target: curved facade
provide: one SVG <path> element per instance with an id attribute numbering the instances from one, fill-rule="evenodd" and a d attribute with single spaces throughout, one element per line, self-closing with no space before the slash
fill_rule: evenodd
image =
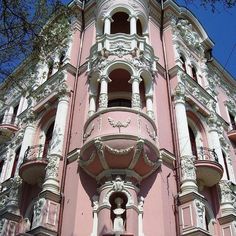
<path id="1" fill-rule="evenodd" d="M 197 19 L 187 10 L 168 0 L 162 4 L 158 1 L 124 0 L 91 0 L 89 1 L 73 1 L 68 5 L 71 9 L 71 27 L 67 36 L 68 42 L 66 47 L 56 47 L 53 53 L 35 64 L 29 76 L 26 69 L 32 65 L 29 58 L 11 75 L 28 88 L 23 91 L 4 82 L 0 87 L 4 94 L 4 101 L 0 106 L 0 171 L 1 175 L 0 210 L 0 235 L 8 236 L 17 235 L 29 235 L 50 236 L 54 235 L 103 236 L 159 236 L 199 235 L 228 236 L 236 235 L 236 187 L 235 183 L 236 163 L 236 125 L 236 82 L 218 63 L 211 55 L 213 44 Z"/>

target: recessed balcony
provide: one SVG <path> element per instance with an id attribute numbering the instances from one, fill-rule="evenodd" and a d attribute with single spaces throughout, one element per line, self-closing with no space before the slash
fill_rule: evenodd
<path id="1" fill-rule="evenodd" d="M 10 140 L 13 136 L 16 131 L 18 131 L 18 125 L 17 125 L 15 116 L 9 116 L 9 120 L 6 116 L 0 125 L 0 144 L 1 144 Z"/>
<path id="2" fill-rule="evenodd" d="M 81 149 L 79 163 L 80 165 L 88 174 L 97 179 L 101 179 L 110 175 L 116 174 L 129 176 L 139 181 L 148 176 L 160 166 L 161 162 L 159 156 L 159 152 L 157 138 L 157 130 L 155 124 L 152 119 L 145 114 L 129 108 L 114 107 L 102 110 L 98 112 L 88 119 L 84 127 L 84 144 Z"/>
<path id="3" fill-rule="evenodd" d="M 223 175 L 223 167 L 219 164 L 217 156 L 214 149 L 209 149 L 204 147 L 200 147 L 200 152 L 198 158 L 195 162 L 197 180 L 201 185 L 205 186 L 210 187 L 218 183 L 221 179 Z"/>
<path id="4" fill-rule="evenodd" d="M 20 165 L 19 172 L 20 177 L 27 183 L 32 185 L 37 184 L 41 184 L 45 176 L 46 169 L 45 171 L 45 169 L 48 163 L 46 156 L 43 151 L 44 147 L 41 145 L 36 145 L 30 147 L 26 150 L 23 163 Z"/>

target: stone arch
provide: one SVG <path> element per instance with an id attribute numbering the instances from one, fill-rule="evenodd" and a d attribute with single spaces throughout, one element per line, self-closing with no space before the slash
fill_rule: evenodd
<path id="1" fill-rule="evenodd" d="M 145 88 L 145 94 L 146 96 L 150 95 L 148 96 L 153 96 L 153 80 L 151 72 L 147 70 L 143 69 L 139 71 L 139 76 L 144 80 Z"/>
<path id="2" fill-rule="evenodd" d="M 97 19 L 98 33 L 101 34 L 104 23 L 104 19 L 107 17 L 111 18 L 115 13 L 120 12 L 124 12 L 128 14 L 129 16 L 133 15 L 137 17 L 140 21 L 142 26 L 143 33 L 147 33 L 148 31 L 148 22 L 149 10 L 148 6 L 143 3 L 143 1 L 139 0 L 133 0 L 130 2 L 128 4 L 126 0 L 122 0 L 118 2 L 116 1 L 105 0 L 100 2 L 102 3 L 98 3 L 98 9 L 97 14 L 98 18 Z"/>
<path id="3" fill-rule="evenodd" d="M 102 75 L 109 75 L 113 70 L 118 69 L 123 69 L 128 71 L 131 75 L 132 76 L 133 76 L 137 75 L 137 71 L 136 71 L 131 63 L 126 61 L 121 60 L 117 60 L 111 63 L 105 68 L 101 74 Z"/>
<path id="4" fill-rule="evenodd" d="M 110 189 L 106 194 L 104 198 L 102 204 L 103 202 L 103 205 L 109 206 L 110 209 L 111 205 L 109 201 L 110 198 L 112 194 L 119 192 L 125 194 L 127 198 L 127 202 L 126 207 L 129 207 L 134 206 L 134 202 L 131 194 L 128 190 L 123 188 L 121 191 L 115 191 L 114 189 Z"/>

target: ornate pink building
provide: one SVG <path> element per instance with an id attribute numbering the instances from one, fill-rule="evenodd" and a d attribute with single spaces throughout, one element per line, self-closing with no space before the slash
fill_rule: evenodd
<path id="1" fill-rule="evenodd" d="M 51 236 L 57 235 L 68 236 L 204 236 L 236 236 L 236 188 L 235 184 L 236 162 L 236 82 L 210 54 L 214 45 L 201 25 L 191 12 L 170 0 L 164 2 L 149 0 L 96 0 L 84 1 L 74 0 L 68 5 L 74 13 L 70 18 L 71 26 L 66 47 L 58 47 L 45 58 L 35 64 L 35 70 L 30 69 L 32 62 L 28 58 L 13 74 L 17 83 L 11 83 L 10 78 L 1 85 L 1 90 L 6 92 L 0 108 L 0 171 L 1 175 L 0 210 L 0 236 L 26 235 Z"/>

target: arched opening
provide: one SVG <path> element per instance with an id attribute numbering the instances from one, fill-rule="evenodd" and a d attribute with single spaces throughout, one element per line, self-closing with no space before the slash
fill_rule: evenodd
<path id="1" fill-rule="evenodd" d="M 193 155 L 197 157 L 196 158 L 198 157 L 197 152 L 197 147 L 194 133 L 191 127 L 189 125 L 188 127 L 189 133 L 191 146 L 192 152 Z"/>
<path id="2" fill-rule="evenodd" d="M 143 33 L 141 21 L 138 19 L 137 22 L 137 33 L 139 36 L 143 36 Z"/>
<path id="3" fill-rule="evenodd" d="M 112 222 L 114 232 L 123 232 L 125 231 L 127 226 L 126 225 L 127 214 L 126 213 L 126 206 L 128 201 L 127 196 L 123 193 L 119 192 L 111 195 L 109 200 L 111 205 L 110 217 Z"/>
<path id="4" fill-rule="evenodd" d="M 45 137 L 44 147 L 43 152 L 43 154 L 42 158 L 45 159 L 47 158 L 47 155 L 50 148 L 50 143 L 52 139 L 54 125 L 54 121 L 49 127 L 47 130 Z"/>
<path id="5" fill-rule="evenodd" d="M 11 174 L 11 178 L 13 178 L 15 174 L 17 166 L 17 165 L 19 158 L 20 151 L 21 147 L 17 148 L 17 150 L 15 152 L 15 156 L 12 169 Z"/>
<path id="6" fill-rule="evenodd" d="M 132 85 L 128 82 L 131 78 L 131 76 L 129 72 L 123 69 L 114 69 L 109 75 L 109 79 L 110 77 L 111 81 L 108 85 L 108 107 L 127 107 L 131 108 L 131 107 Z"/>
<path id="7" fill-rule="evenodd" d="M 130 25 L 128 19 L 129 19 L 129 15 L 123 12 L 116 12 L 112 17 L 113 21 L 111 25 L 111 34 L 122 33 L 126 34 L 130 34 Z"/>
<path id="8" fill-rule="evenodd" d="M 181 65 L 182 70 L 186 73 L 187 72 L 186 69 L 186 62 L 185 58 L 181 55 L 180 57 Z"/>

